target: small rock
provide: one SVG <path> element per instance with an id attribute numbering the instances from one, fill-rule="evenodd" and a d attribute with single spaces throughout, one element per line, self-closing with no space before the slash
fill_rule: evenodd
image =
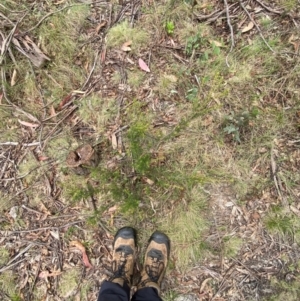
<path id="1" fill-rule="evenodd" d="M 9 212 L 9 215 L 14 219 L 16 219 L 18 215 L 19 208 L 18 206 L 15 206 L 11 207 L 11 208 Z"/>

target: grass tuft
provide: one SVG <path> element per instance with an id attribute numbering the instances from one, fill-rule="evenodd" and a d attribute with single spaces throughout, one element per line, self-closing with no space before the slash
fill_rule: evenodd
<path id="1" fill-rule="evenodd" d="M 110 48 L 116 48 L 120 49 L 122 45 L 126 42 L 132 41 L 131 45 L 130 46 L 132 50 L 132 53 L 139 53 L 139 52 L 142 48 L 146 47 L 149 41 L 149 36 L 147 31 L 146 31 L 142 28 L 136 27 L 132 28 L 129 23 L 128 21 L 123 21 L 123 22 L 116 25 L 109 30 L 107 37 L 107 46 Z"/>
<path id="2" fill-rule="evenodd" d="M 80 100 L 79 106 L 79 112 L 78 110 L 79 115 L 86 124 L 90 123 L 94 128 L 97 133 L 103 132 L 108 122 L 113 120 L 117 113 L 117 108 L 116 101 L 111 98 L 103 98 L 96 94 L 95 94 Z"/>
<path id="3" fill-rule="evenodd" d="M 180 268 L 185 268 L 200 260 L 203 256 L 207 255 L 207 251 L 209 247 L 205 241 L 204 234 L 208 230 L 209 226 L 208 220 L 204 217 L 204 213 L 207 207 L 207 203 L 199 186 L 193 190 L 193 198 L 189 203 L 185 205 L 183 200 L 177 205 L 176 212 L 166 220 L 162 224 L 163 229 L 168 233 L 172 240 L 172 251 L 176 259 L 176 265 Z"/>
<path id="4" fill-rule="evenodd" d="M 2 266 L 6 264 L 8 262 L 9 258 L 9 254 L 8 250 L 4 247 L 0 247 L 0 266 Z"/>

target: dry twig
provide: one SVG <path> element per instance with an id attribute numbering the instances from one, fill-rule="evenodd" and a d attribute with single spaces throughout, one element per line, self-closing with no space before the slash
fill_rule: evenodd
<path id="1" fill-rule="evenodd" d="M 228 56 L 232 51 L 233 49 L 235 44 L 234 37 L 233 28 L 231 24 L 230 17 L 229 9 L 227 0 L 224 0 L 224 3 L 226 11 L 227 23 L 230 30 L 231 42 L 231 46 L 229 52 L 226 57 L 226 63 L 229 68 L 228 58 Z"/>
<path id="2" fill-rule="evenodd" d="M 289 206 L 288 202 L 284 196 L 283 195 L 281 191 L 279 181 L 280 181 L 278 177 L 277 176 L 277 166 L 275 160 L 274 149 L 272 149 L 271 152 L 271 172 L 274 183 L 279 197 L 281 199 L 282 203 L 283 204 L 285 208 L 289 210 Z"/>
<path id="3" fill-rule="evenodd" d="M 270 12 L 277 14 L 282 14 L 282 12 L 280 11 L 275 10 L 265 4 L 261 1 L 257 0 L 254 0 L 258 3 L 264 8 Z"/>

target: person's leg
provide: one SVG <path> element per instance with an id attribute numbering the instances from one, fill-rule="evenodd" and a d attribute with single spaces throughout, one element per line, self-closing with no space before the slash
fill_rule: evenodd
<path id="1" fill-rule="evenodd" d="M 136 293 L 133 296 L 131 300 L 132 301 L 162 301 L 162 300 L 159 295 L 157 289 L 156 289 L 152 287 L 143 287 L 145 288 L 138 289 Z"/>
<path id="2" fill-rule="evenodd" d="M 135 259 L 136 255 L 136 233 L 134 229 L 129 227 L 122 228 L 116 233 L 113 244 L 112 277 L 107 281 L 104 282 L 101 287 L 98 298 L 98 301 L 128 301 L 130 296 L 130 290 L 132 283 L 134 264 Z"/>
<path id="3" fill-rule="evenodd" d="M 167 235 L 156 230 L 151 236 L 149 240 L 145 255 L 144 264 L 140 279 L 137 286 L 137 291 L 132 298 L 132 301 L 159 301 L 163 300 L 159 297 L 161 287 L 161 283 L 165 273 L 169 257 L 170 251 L 170 241 Z"/>
<path id="4" fill-rule="evenodd" d="M 111 282 L 112 281 L 105 281 L 102 285 L 99 293 L 98 300 L 99 301 L 129 301 L 130 295 L 130 290 L 129 286 L 125 283 L 123 287 L 120 284 Z"/>

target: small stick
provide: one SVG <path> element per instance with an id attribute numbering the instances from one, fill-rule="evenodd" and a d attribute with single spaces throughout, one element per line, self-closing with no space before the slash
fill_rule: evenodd
<path id="1" fill-rule="evenodd" d="M 258 0 L 254 0 L 261 5 L 261 6 L 270 12 L 277 14 L 282 14 L 282 12 L 278 11 L 275 10 L 269 7 L 265 4 L 262 2 Z"/>
<path id="2" fill-rule="evenodd" d="M 93 66 L 86 80 L 81 89 L 81 91 L 85 91 L 84 90 L 90 79 L 93 74 L 94 71 L 97 64 L 99 53 L 99 51 L 97 51 L 95 57 L 94 61 Z"/>
<path id="3" fill-rule="evenodd" d="M 0 145 L 9 146 L 15 146 L 20 145 L 26 147 L 36 146 L 40 145 L 40 142 L 26 143 L 21 144 L 18 142 L 2 142 L 4 143 L 0 143 Z"/>
<path id="4" fill-rule="evenodd" d="M 117 133 L 121 132 L 129 127 L 129 125 L 124 125 L 126 126 L 121 127 L 117 130 L 114 132 L 113 133 L 113 134 L 117 134 Z"/>
<path id="5" fill-rule="evenodd" d="M 57 227 L 50 226 L 48 227 L 39 228 L 27 230 L 18 230 L 14 231 L 10 230 L 6 231 L 0 231 L 1 234 L 21 233 L 28 233 L 40 231 L 49 230 L 56 230 L 60 229 L 83 222 L 83 220 L 79 220 L 77 221 L 71 222 L 67 224 Z M 1 269 L 0 271 L 1 273 Z"/>
<path id="6" fill-rule="evenodd" d="M 231 42 L 231 46 L 229 52 L 226 57 L 226 63 L 227 67 L 231 67 L 230 66 L 228 62 L 228 57 L 230 53 L 231 53 L 233 49 L 235 44 L 234 37 L 233 28 L 231 24 L 229 9 L 227 0 L 224 0 L 224 3 L 226 11 L 227 23 L 230 30 Z"/>

